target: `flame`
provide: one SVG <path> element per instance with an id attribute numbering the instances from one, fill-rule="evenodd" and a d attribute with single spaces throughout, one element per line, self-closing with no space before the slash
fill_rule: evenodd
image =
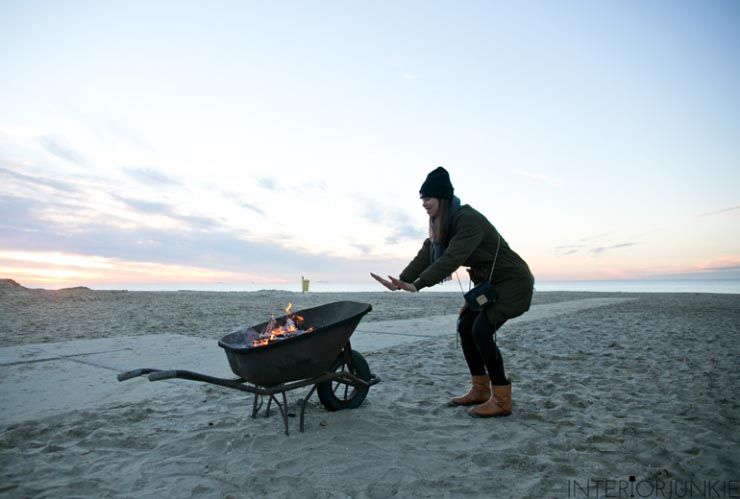
<path id="1" fill-rule="evenodd" d="M 277 340 L 286 338 L 313 331 L 314 327 L 309 327 L 305 329 L 300 329 L 296 326 L 304 321 L 303 317 L 296 314 L 297 313 L 289 314 L 293 304 L 289 302 L 287 306 L 284 310 L 287 316 L 285 325 L 281 326 L 276 326 L 274 317 L 271 318 L 266 327 L 264 332 L 260 334 L 258 339 L 253 340 L 253 346 L 263 346 Z"/>

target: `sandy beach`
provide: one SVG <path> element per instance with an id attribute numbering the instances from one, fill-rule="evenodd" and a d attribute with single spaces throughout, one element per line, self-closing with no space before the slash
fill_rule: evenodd
<path id="1" fill-rule="evenodd" d="M 155 384 L 139 378 L 118 384 L 112 370 L 99 380 L 79 380 L 157 395 L 141 400 L 122 398 L 39 415 L 18 406 L 13 419 L 0 420 L 0 497 L 122 497 L 432 498 L 481 497 L 532 498 L 601 497 L 740 497 L 740 322 L 740 295 L 536 292 L 530 320 L 512 321 L 498 335 L 508 374 L 514 377 L 512 417 L 489 420 L 470 418 L 464 408 L 446 406 L 449 398 L 468 389 L 468 373 L 452 329 L 432 338 L 424 329 L 434 324 L 449 324 L 462 302 L 458 293 L 294 293 L 271 291 L 247 293 L 94 291 L 84 288 L 53 291 L 27 289 L 5 279 L 0 284 L 0 347 L 8 353 L 26 345 L 61 344 L 72 350 L 94 339 L 132 344 L 161 335 L 177 335 L 187 341 L 212 340 L 214 355 L 221 355 L 215 340 L 239 327 L 263 322 L 291 301 L 295 310 L 346 299 L 372 304 L 373 310 L 361 322 L 367 327 L 418 318 L 419 328 L 402 327 L 406 342 L 387 346 L 365 341 L 362 353 L 373 371 L 382 378 L 359 409 L 328 412 L 313 395 L 307 404 L 305 433 L 297 432 L 296 418 L 291 418 L 291 435 L 283 434 L 281 416 L 250 418 L 251 395 L 211 385 L 188 382 L 171 390 L 154 390 Z M 7 362 L 0 366 L 3 405 L 12 403 L 9 381 L 40 372 L 38 383 L 54 384 L 53 362 Z M 299 413 L 298 401 L 309 390 L 289 392 L 291 414 Z M 131 368 L 142 367 L 135 358 L 123 359 Z"/>

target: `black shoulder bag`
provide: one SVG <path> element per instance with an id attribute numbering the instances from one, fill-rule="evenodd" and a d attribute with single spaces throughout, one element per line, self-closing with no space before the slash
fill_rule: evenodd
<path id="1" fill-rule="evenodd" d="M 501 237 L 499 233 L 498 238 L 498 243 L 491 271 L 488 280 L 477 285 L 464 294 L 464 298 L 472 311 L 481 311 L 491 304 L 496 302 L 497 298 L 497 293 L 491 281 L 500 247 Z"/>

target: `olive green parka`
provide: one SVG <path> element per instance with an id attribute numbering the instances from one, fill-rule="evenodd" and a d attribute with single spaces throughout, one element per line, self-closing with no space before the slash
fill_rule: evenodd
<path id="1" fill-rule="evenodd" d="M 431 240 L 427 238 L 416 256 L 400 274 L 399 279 L 405 282 L 413 282 L 417 290 L 432 286 L 442 281 L 461 266 L 469 267 L 473 282 L 477 284 L 488 279 L 499 242 L 499 234 L 493 225 L 480 213 L 468 205 L 463 205 L 457 211 L 452 220 L 448 242 L 445 251 L 435 262 L 431 263 Z M 502 236 L 492 280 L 498 294 L 497 301 L 485 309 L 489 322 L 493 324 L 516 317 L 529 310 L 533 294 L 534 278 L 526 262 L 515 252 L 509 246 Z"/>

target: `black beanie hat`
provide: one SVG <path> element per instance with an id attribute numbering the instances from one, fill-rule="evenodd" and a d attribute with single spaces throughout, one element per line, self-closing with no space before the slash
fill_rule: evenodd
<path id="1" fill-rule="evenodd" d="M 450 181 L 449 174 L 444 168 L 440 166 L 428 174 L 427 178 L 420 188 L 420 197 L 427 197 L 452 199 L 454 191 L 454 189 Z"/>

